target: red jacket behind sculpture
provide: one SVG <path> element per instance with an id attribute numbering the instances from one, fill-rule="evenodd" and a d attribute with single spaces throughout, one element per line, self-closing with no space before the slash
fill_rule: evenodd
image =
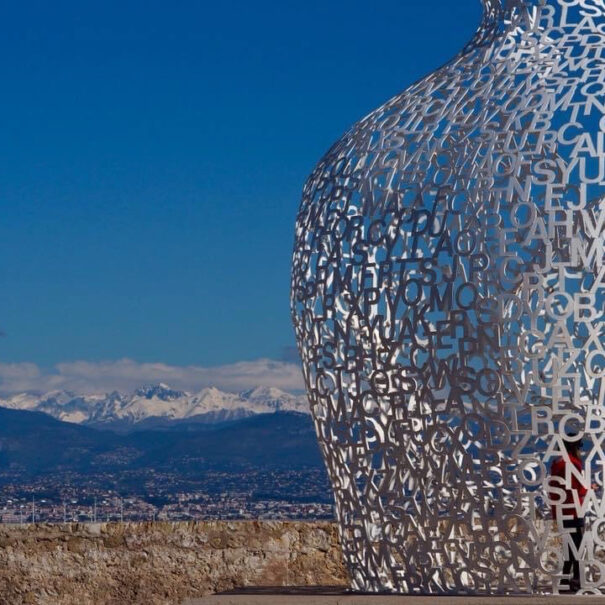
<path id="1" fill-rule="evenodd" d="M 563 480 L 561 487 L 565 487 L 566 497 L 564 503 L 555 504 L 551 505 L 552 514 L 554 519 L 559 519 L 558 511 L 562 512 L 565 517 L 572 516 L 578 519 L 578 508 L 574 505 L 576 501 L 582 506 L 587 490 L 572 471 L 570 469 L 571 483 L 570 488 L 566 474 L 566 461 L 562 456 L 553 461 L 550 472 L 551 476 L 561 477 Z M 568 453 L 570 462 L 574 465 L 581 474 L 583 470 L 582 459 Z M 577 492 L 577 498 L 574 497 L 573 491 Z"/>

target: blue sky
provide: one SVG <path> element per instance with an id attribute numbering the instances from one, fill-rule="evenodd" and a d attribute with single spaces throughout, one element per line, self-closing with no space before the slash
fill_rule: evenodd
<path id="1" fill-rule="evenodd" d="M 0 157 L 0 327 L 6 336 L 0 340 L 0 362 L 7 364 L 31 363 L 42 369 L 67 361 L 97 362 L 127 358 L 142 364 L 152 362 L 209 367 L 262 358 L 279 360 L 294 343 L 288 308 L 289 271 L 294 223 L 303 181 L 321 155 L 351 124 L 414 81 L 449 59 L 469 38 L 480 16 L 479 0 L 384 1 L 379 4 L 349 0 L 311 1 L 126 2 L 34 2 L 5 4 L 0 22 L 0 66 L 2 82 Z"/>

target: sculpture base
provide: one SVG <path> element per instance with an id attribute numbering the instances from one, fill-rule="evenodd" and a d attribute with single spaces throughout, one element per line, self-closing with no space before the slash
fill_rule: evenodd
<path id="1" fill-rule="evenodd" d="M 319 587 L 249 587 L 209 596 L 184 601 L 181 605 L 548 605 L 554 603 L 567 604 L 575 595 L 471 596 L 430 596 L 384 595 L 352 593 L 344 590 L 340 587 Z M 582 595 L 581 602 L 593 605 L 605 605 L 605 596 Z"/>

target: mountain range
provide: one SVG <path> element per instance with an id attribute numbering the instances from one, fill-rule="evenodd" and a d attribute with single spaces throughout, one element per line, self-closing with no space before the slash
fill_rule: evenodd
<path id="1" fill-rule="evenodd" d="M 0 407 L 21 411 L 40 412 L 64 422 L 122 432 L 190 425 L 214 425 L 272 412 L 288 412 L 309 413 L 308 403 L 305 395 L 295 395 L 270 387 L 259 387 L 238 393 L 228 393 L 213 387 L 205 388 L 194 394 L 172 388 L 165 383 L 142 386 L 131 393 L 112 392 L 104 395 L 83 395 L 67 391 L 55 391 L 44 393 L 24 393 L 0 397 Z"/>

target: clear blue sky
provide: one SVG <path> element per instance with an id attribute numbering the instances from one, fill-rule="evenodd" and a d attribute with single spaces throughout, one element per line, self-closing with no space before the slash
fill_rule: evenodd
<path id="1" fill-rule="evenodd" d="M 312 166 L 348 126 L 417 79 L 449 59 L 470 36 L 480 16 L 479 0 L 387 0 L 377 3 L 343 0 L 180 2 L 47 2 L 5 3 L 0 24 L 1 107 L 0 170 L 0 328 L 7 334 L 0 341 L 0 362 L 30 361 L 47 367 L 60 361 L 129 358 L 142 362 L 213 365 L 263 357 L 279 359 L 284 348 L 294 344 L 288 309 L 289 272 L 294 222 L 302 185 Z"/>

